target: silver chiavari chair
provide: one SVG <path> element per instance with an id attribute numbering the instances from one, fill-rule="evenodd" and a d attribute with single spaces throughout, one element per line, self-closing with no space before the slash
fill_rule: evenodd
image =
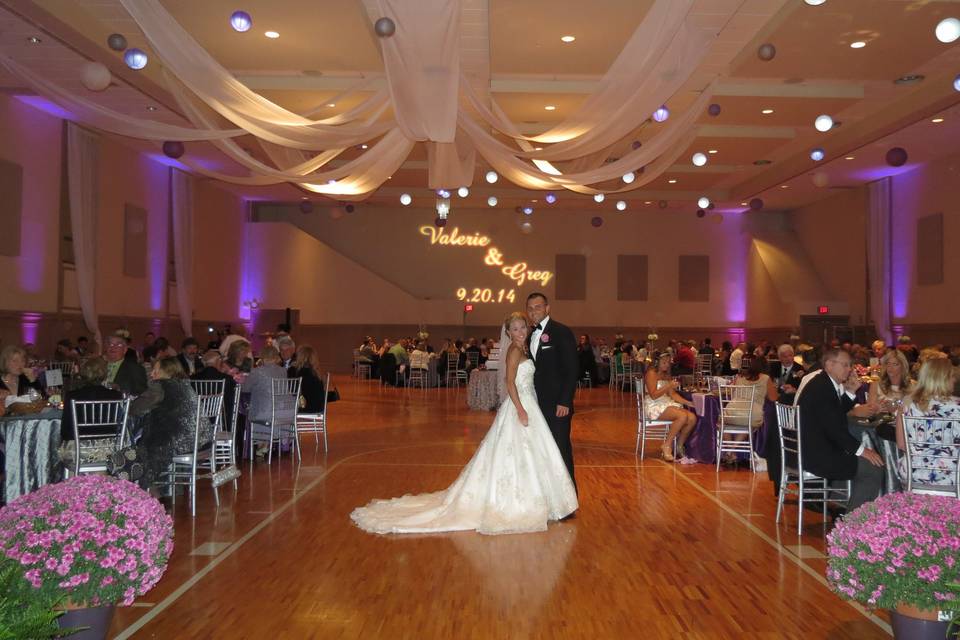
<path id="1" fill-rule="evenodd" d="M 273 444 L 278 445 L 278 456 L 282 455 L 282 442 L 287 441 L 292 441 L 294 449 L 294 454 L 299 460 L 300 456 L 299 441 L 297 437 L 297 416 L 299 409 L 299 401 L 301 378 L 278 378 L 272 379 L 271 408 L 271 419 L 265 422 L 250 421 L 250 463 L 252 467 L 255 456 L 255 447 L 257 443 L 267 443 L 269 447 L 267 458 L 268 465 L 272 463 Z"/>
<path id="2" fill-rule="evenodd" d="M 214 492 L 215 504 L 219 507 L 219 493 L 216 485 L 213 481 L 217 468 L 211 439 L 211 448 L 201 451 L 201 433 L 209 434 L 211 438 L 222 413 L 223 395 L 199 395 L 194 423 L 193 445 L 191 453 L 175 455 L 167 472 L 163 474 L 160 484 L 168 485 L 174 505 L 176 500 L 176 486 L 184 486 L 188 488 L 192 516 L 196 517 L 196 487 L 199 469 L 209 470 L 209 474 L 204 474 L 203 478 L 209 478 Z"/>
<path id="3" fill-rule="evenodd" d="M 325 376 L 324 387 L 324 393 L 322 409 L 319 413 L 312 414 L 298 413 L 296 417 L 296 430 L 298 435 L 305 433 L 314 433 L 317 446 L 319 446 L 319 435 L 323 434 L 324 453 L 328 452 L 327 432 L 328 402 L 328 396 L 330 388 L 330 374 L 328 371 Z"/>
<path id="4" fill-rule="evenodd" d="M 106 439 L 114 438 L 112 451 L 118 451 L 129 444 L 129 436 L 127 428 L 130 398 L 120 400 L 71 401 L 69 409 L 73 422 L 74 448 L 73 455 L 74 459 L 65 465 L 68 472 L 73 474 L 106 472 L 107 468 L 106 459 L 99 454 L 96 460 L 85 461 L 94 450 L 96 442 Z"/>

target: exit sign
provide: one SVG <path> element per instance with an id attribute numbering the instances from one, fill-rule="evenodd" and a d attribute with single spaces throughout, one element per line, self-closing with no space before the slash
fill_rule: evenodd
<path id="1" fill-rule="evenodd" d="M 819 315 L 825 315 L 829 314 L 830 310 L 829 306 L 824 305 L 820 305 L 819 307 L 818 305 L 817 311 Z"/>
<path id="2" fill-rule="evenodd" d="M 474 305 L 472 304 L 465 304 L 464 307 L 464 313 L 468 313 L 473 311 L 474 309 Z"/>

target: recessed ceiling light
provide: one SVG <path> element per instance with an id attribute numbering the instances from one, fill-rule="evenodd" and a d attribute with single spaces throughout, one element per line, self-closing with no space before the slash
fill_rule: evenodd
<path id="1" fill-rule="evenodd" d="M 280 37 L 279 33 L 275 31 L 267 31 L 263 34 L 268 38 L 272 39 L 276 39 Z"/>
<path id="2" fill-rule="evenodd" d="M 768 165 L 772 163 L 773 162 L 767 159 L 760 159 L 753 162 L 754 166 L 759 166 Z"/>
<path id="3" fill-rule="evenodd" d="M 748 206 L 749 203 L 745 201 L 740 203 L 741 206 Z"/>
<path id="4" fill-rule="evenodd" d="M 718 150 L 714 149 L 707 150 L 709 154 L 714 154 L 718 153 Z"/>
<path id="5" fill-rule="evenodd" d="M 145 108 L 149 111 L 154 112 L 158 110 L 157 106 L 149 105 Z"/>
<path id="6" fill-rule="evenodd" d="M 668 182 L 669 184 L 673 184 L 677 183 L 677 179 L 669 179 Z"/>
<path id="7" fill-rule="evenodd" d="M 925 78 L 925 76 L 921 74 L 908 74 L 900 77 L 894 80 L 894 83 L 898 85 L 904 85 L 917 83 L 923 81 Z"/>
<path id="8" fill-rule="evenodd" d="M 788 187 L 790 186 L 785 184 L 780 186 L 781 189 L 785 189 L 790 188 Z"/>
<path id="9" fill-rule="evenodd" d="M 866 42 L 862 41 L 855 41 L 850 44 L 850 48 L 856 49 L 860 49 L 865 47 L 866 46 Z"/>
<path id="10" fill-rule="evenodd" d="M 362 150 L 364 150 L 368 149 L 368 145 L 366 144 L 362 144 L 361 147 Z"/>
<path id="11" fill-rule="evenodd" d="M 767 108 L 762 110 L 761 113 L 767 115 L 774 113 L 774 110 L 772 109 Z"/>
<path id="12" fill-rule="evenodd" d="M 825 0 L 805 0 L 806 4 L 810 5 L 811 6 L 818 6 L 823 4 L 827 1 Z"/>
<path id="13" fill-rule="evenodd" d="M 647 205 L 651 205 L 652 203 L 652 201 L 645 201 L 644 204 Z"/>
<path id="14" fill-rule="evenodd" d="M 854 160 L 855 158 L 855 156 L 854 156 L 850 155 L 852 156 L 847 156 L 843 159 L 848 160 Z"/>
<path id="15" fill-rule="evenodd" d="M 32 44 L 38 44 L 42 42 L 42 41 L 39 37 L 33 36 L 27 37 L 27 41 Z"/>
<path id="16" fill-rule="evenodd" d="M 556 110 L 556 106 L 552 105 L 547 105 L 543 108 L 548 111 L 552 111 Z"/>
<path id="17" fill-rule="evenodd" d="M 932 123 L 942 123 L 944 120 L 944 118 L 940 117 L 938 117 L 931 120 Z"/>
<path id="18" fill-rule="evenodd" d="M 541 151 L 544 149 L 541 147 L 535 147 L 534 150 L 537 151 Z"/>
<path id="19" fill-rule="evenodd" d="M 329 108 L 332 108 L 336 106 L 336 103 L 327 103 L 325 106 Z"/>
<path id="20" fill-rule="evenodd" d="M 575 41 L 577 37 L 570 35 L 566 35 L 561 37 L 561 41 L 565 43 L 571 43 Z"/>

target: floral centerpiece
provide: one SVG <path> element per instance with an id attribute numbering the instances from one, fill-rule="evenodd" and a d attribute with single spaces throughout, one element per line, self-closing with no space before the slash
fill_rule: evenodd
<path id="1" fill-rule="evenodd" d="M 133 483 L 108 476 L 84 475 L 72 478 L 62 483 L 48 485 L 15 500 L 0 510 L 0 549 L 6 557 L 18 561 L 24 570 L 24 599 L 30 599 L 31 586 L 36 597 L 67 597 L 73 605 L 96 607 L 116 604 L 131 605 L 136 597 L 147 593 L 159 580 L 166 568 L 173 546 L 173 523 L 160 503 Z"/>
<path id="2" fill-rule="evenodd" d="M 841 595 L 871 607 L 893 609 L 904 606 L 922 611 L 952 610 L 960 607 L 960 595 L 947 585 L 960 581 L 960 502 L 952 497 L 906 493 L 895 493 L 884 496 L 849 513 L 827 537 L 829 558 L 827 576 L 832 589 Z"/>

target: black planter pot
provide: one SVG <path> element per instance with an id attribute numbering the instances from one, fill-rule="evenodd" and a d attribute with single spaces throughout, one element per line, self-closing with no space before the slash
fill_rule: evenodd
<path id="1" fill-rule="evenodd" d="M 67 610 L 58 620 L 61 629 L 87 627 L 82 630 L 65 637 L 71 640 L 105 640 L 111 623 L 114 611 L 114 605 L 98 607 Z"/>
<path id="2" fill-rule="evenodd" d="M 891 622 L 894 638 L 898 640 L 945 640 L 949 623 L 922 619 L 901 613 L 895 610 L 891 610 Z"/>

